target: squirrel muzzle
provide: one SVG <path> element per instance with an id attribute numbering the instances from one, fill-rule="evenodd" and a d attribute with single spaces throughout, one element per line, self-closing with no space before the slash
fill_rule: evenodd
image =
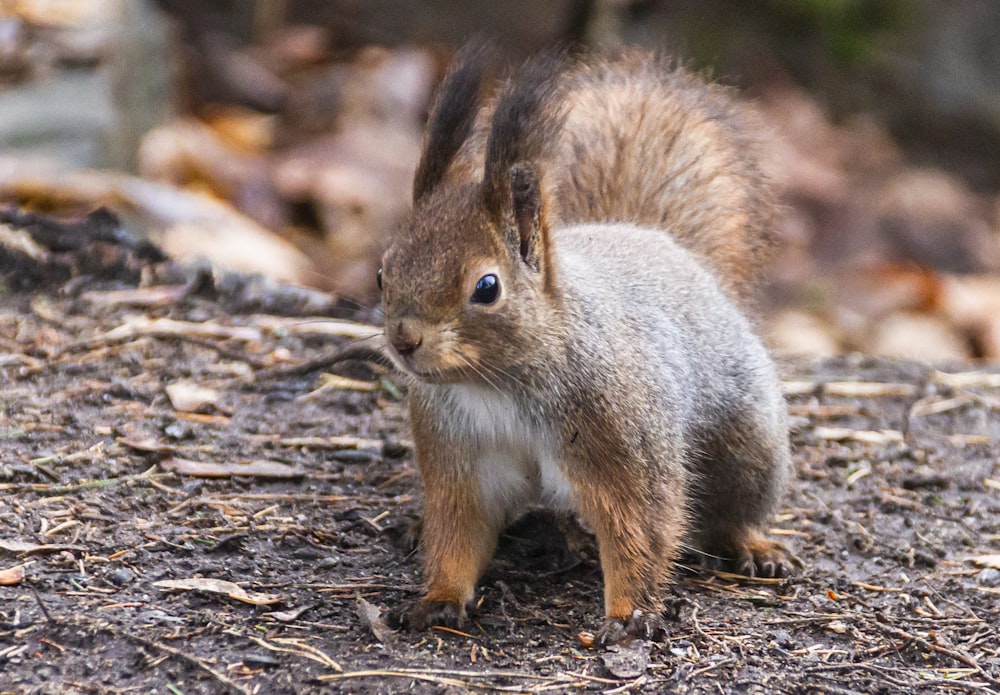
<path id="1" fill-rule="evenodd" d="M 423 342 L 423 336 L 420 328 L 415 321 L 408 319 L 398 320 L 392 327 L 387 327 L 387 332 L 390 344 L 400 357 L 406 358 L 411 356 Z"/>
<path id="2" fill-rule="evenodd" d="M 387 321 L 385 329 L 388 356 L 398 369 L 425 382 L 444 383 L 458 379 L 461 373 L 478 359 L 477 351 L 455 339 L 454 328 L 446 324 L 439 324 L 412 317 Z"/>

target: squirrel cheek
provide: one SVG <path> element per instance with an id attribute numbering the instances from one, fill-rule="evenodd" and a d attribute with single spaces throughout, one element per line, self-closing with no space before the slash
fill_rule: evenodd
<path id="1" fill-rule="evenodd" d="M 481 355 L 479 347 L 467 344 L 457 344 L 453 343 L 446 349 L 440 351 L 439 363 L 442 369 L 446 370 L 468 368 L 468 367 L 478 365 Z"/>
<path id="2" fill-rule="evenodd" d="M 481 355 L 480 348 L 461 341 L 447 331 L 431 335 L 427 335 L 424 343 L 420 349 L 409 359 L 415 369 L 422 372 L 455 373 L 463 373 L 471 368 L 476 369 L 480 363 Z"/>

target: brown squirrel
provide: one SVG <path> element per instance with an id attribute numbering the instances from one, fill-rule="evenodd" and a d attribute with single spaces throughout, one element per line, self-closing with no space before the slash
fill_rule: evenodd
<path id="1" fill-rule="evenodd" d="M 756 167 L 750 117 L 722 90 L 655 55 L 629 49 L 612 58 L 548 53 L 530 60 L 481 105 L 479 98 L 489 63 L 486 51 L 468 47 L 441 83 L 414 182 L 413 215 L 384 254 L 380 274 L 388 356 L 410 380 L 409 407 L 417 459 L 425 490 L 422 536 L 427 587 L 424 597 L 397 612 L 398 621 L 420 629 L 432 624 L 460 625 L 503 528 L 535 504 L 576 512 L 596 536 L 604 578 L 606 620 L 595 636 L 599 646 L 633 635 L 649 637 L 662 630 L 660 593 L 683 549 L 697 549 L 704 562 L 752 575 L 781 576 L 794 561 L 781 544 L 764 538 L 763 529 L 783 488 L 789 467 L 786 409 L 775 367 L 740 307 L 748 302 L 772 217 L 772 189 Z"/>

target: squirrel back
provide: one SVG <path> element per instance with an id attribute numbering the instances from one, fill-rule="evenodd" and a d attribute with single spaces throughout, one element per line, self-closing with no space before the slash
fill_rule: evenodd
<path id="1" fill-rule="evenodd" d="M 732 298 L 745 307 L 750 303 L 760 272 L 774 241 L 772 226 L 777 202 L 773 185 L 760 169 L 758 134 L 764 130 L 754 110 L 736 100 L 728 88 L 707 82 L 664 56 L 632 47 L 612 55 L 584 54 L 555 67 L 557 94 L 544 107 L 561 112 L 545 116 L 560 123 L 540 157 L 555 204 L 547 213 L 561 224 L 597 222 L 621 222 L 665 230 L 681 245 L 701 259 Z M 449 167 L 444 181 L 454 184 L 477 180 L 481 175 L 497 99 L 487 99 L 471 125 L 471 131 Z"/>

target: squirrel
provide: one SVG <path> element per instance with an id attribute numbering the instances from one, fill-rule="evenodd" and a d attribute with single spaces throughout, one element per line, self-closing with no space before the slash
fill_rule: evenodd
<path id="1" fill-rule="evenodd" d="M 604 580 L 605 620 L 596 630 L 595 645 L 606 646 L 631 636 L 653 637 L 664 631 L 662 591 L 683 552 L 696 549 L 702 563 L 751 575 L 784 576 L 798 560 L 763 532 L 786 482 L 790 463 L 786 409 L 776 368 L 745 314 L 767 245 L 775 195 L 754 159 L 753 118 L 724 91 L 654 53 L 629 48 L 613 56 L 544 53 L 529 60 L 487 99 L 481 99 L 490 63 L 486 49 L 467 46 L 444 78 L 431 112 L 413 189 L 413 213 L 382 256 L 380 272 L 386 355 L 409 380 L 408 405 L 416 457 L 424 488 L 423 544 L 426 594 L 394 612 L 395 622 L 420 629 L 436 624 L 460 627 L 504 528 L 536 505 L 575 513 L 595 535 Z"/>

